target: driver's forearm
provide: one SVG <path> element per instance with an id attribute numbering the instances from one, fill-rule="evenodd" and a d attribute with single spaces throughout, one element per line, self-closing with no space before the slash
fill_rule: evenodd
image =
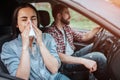
<path id="1" fill-rule="evenodd" d="M 97 27 L 95 28 L 89 32 L 83 35 L 85 36 L 82 37 L 82 41 L 87 41 L 93 38 L 96 34 L 101 28 L 102 27 Z"/>

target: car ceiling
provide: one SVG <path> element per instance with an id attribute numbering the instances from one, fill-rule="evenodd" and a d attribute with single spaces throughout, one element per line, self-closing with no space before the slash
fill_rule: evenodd
<path id="1" fill-rule="evenodd" d="M 18 1 L 20 3 L 25 3 L 26 2 L 30 3 L 35 2 L 33 3 L 40 2 L 51 2 L 55 0 L 15 0 Z"/>

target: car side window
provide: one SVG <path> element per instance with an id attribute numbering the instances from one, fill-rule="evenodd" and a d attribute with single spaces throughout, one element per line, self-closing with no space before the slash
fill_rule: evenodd
<path id="1" fill-rule="evenodd" d="M 91 30 L 98 25 L 86 17 L 79 13 L 69 8 L 70 13 L 71 17 L 70 25 L 72 29 L 79 30 L 77 31 L 82 30 Z"/>

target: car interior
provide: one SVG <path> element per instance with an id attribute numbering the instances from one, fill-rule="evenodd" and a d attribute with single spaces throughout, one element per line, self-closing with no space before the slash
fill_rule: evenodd
<path id="1" fill-rule="evenodd" d="M 105 53 L 106 58 L 107 56 L 108 61 L 108 65 L 110 80 L 119 80 L 120 78 L 119 74 L 120 70 L 119 67 L 120 65 L 117 65 L 118 62 L 119 64 L 120 53 L 119 55 L 120 51 L 120 40 L 118 36 L 116 36 L 107 30 L 103 28 L 102 28 L 100 32 L 98 32 L 98 33 L 95 37 L 95 38 L 85 43 L 82 43 L 80 44 L 77 42 L 74 43 L 76 47 L 76 51 L 77 50 L 83 47 L 88 45 L 93 42 L 93 46 L 92 51 L 99 51 Z M 53 6 L 59 3 L 55 0 L 32 0 L 34 1 L 30 0 L 10 0 L 12 1 L 6 0 L 1 0 L 0 7 L 0 51 L 1 53 L 2 45 L 5 43 L 3 42 L 9 41 L 11 40 L 13 35 L 11 23 L 12 19 L 12 15 L 14 10 L 19 4 L 23 2 L 27 2 L 31 3 L 32 2 L 36 3 L 41 2 L 41 3 L 43 2 L 47 2 L 51 4 L 51 6 Z M 44 10 L 38 10 L 38 14 L 40 15 L 40 28 L 42 31 L 43 33 L 47 28 L 49 24 L 50 26 L 50 13 L 48 11 Z M 0 80 L 23 80 L 21 79 L 16 77 L 10 76 L 8 71 L 5 66 L 2 62 L 0 58 Z M 98 24 L 102 26 L 104 25 Z"/>

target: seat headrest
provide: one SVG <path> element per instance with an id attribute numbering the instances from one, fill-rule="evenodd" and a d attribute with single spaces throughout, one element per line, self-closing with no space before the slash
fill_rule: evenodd
<path id="1" fill-rule="evenodd" d="M 40 24 L 44 27 L 48 26 L 50 23 L 50 17 L 48 11 L 39 10 L 38 13 L 40 17 Z"/>

